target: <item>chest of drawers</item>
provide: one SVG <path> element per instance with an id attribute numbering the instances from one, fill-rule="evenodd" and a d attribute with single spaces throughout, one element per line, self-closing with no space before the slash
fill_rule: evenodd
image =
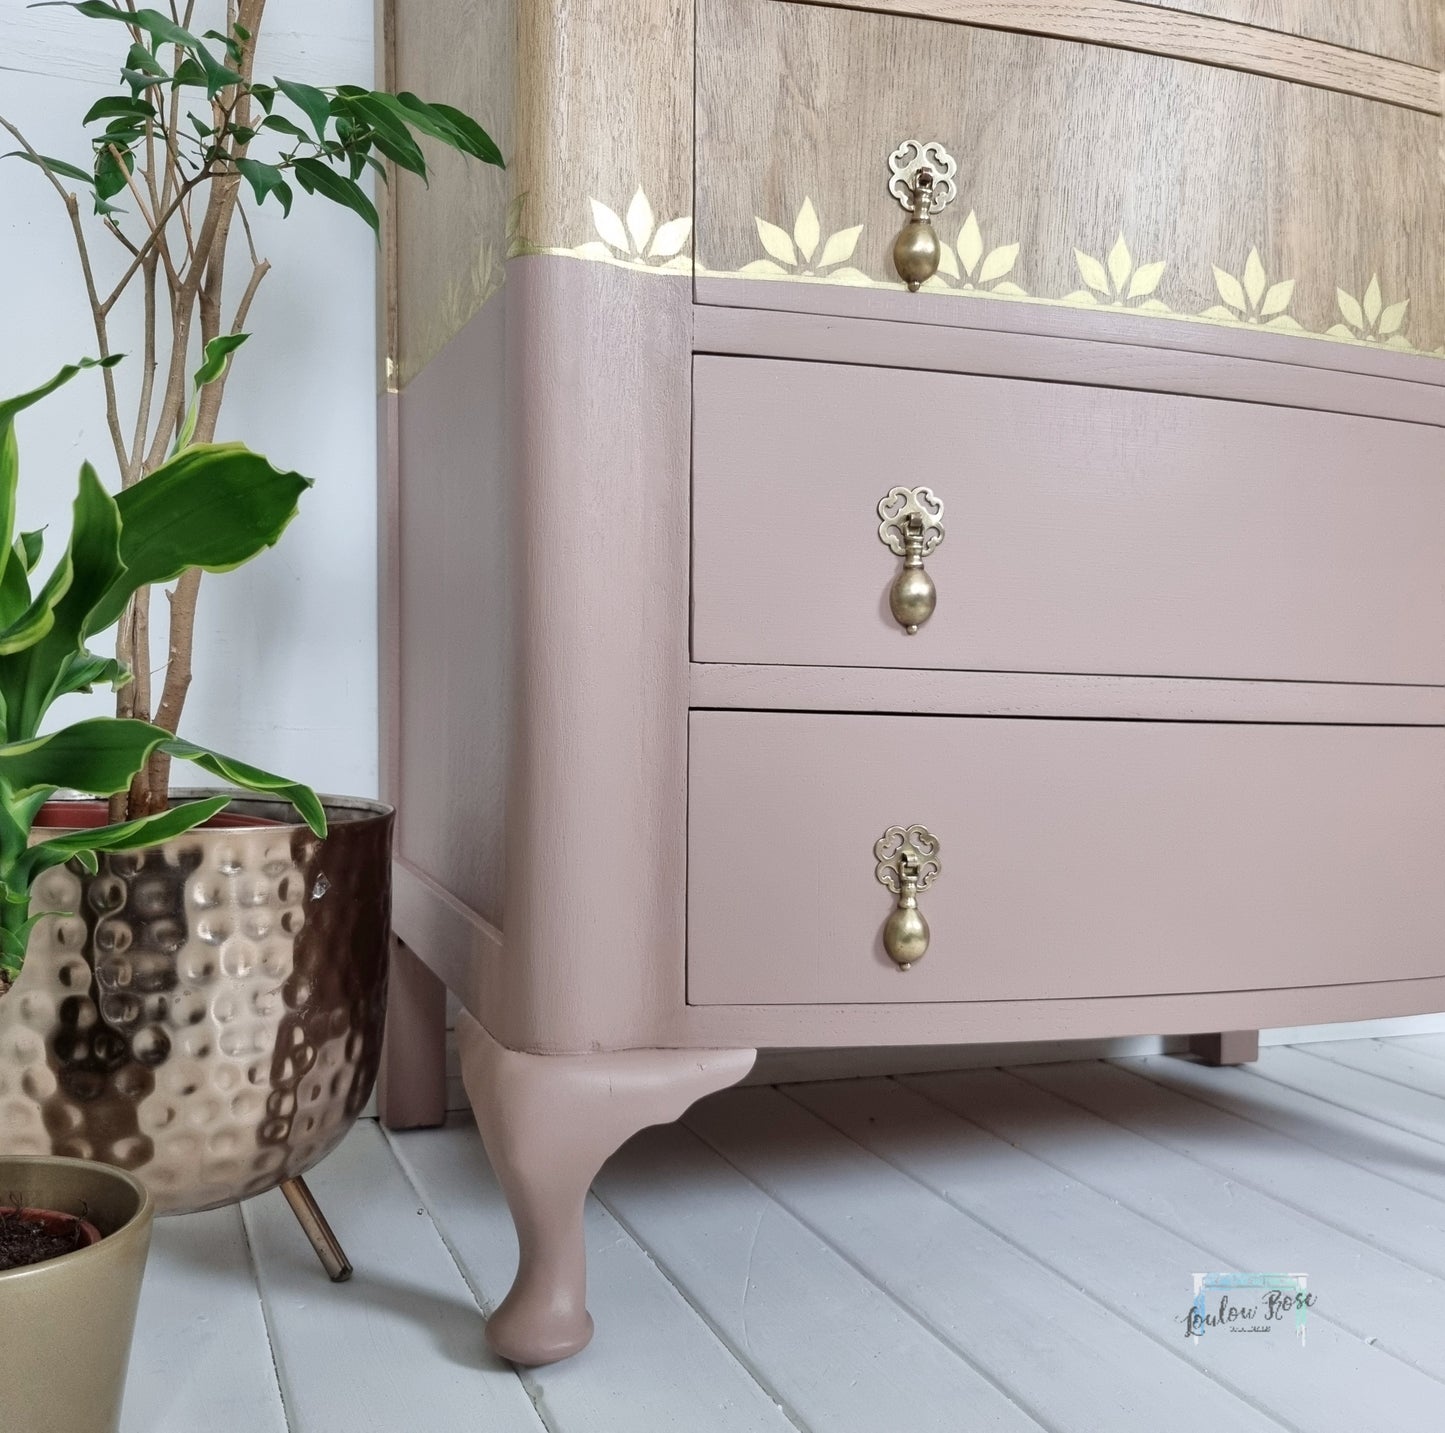
<path id="1" fill-rule="evenodd" d="M 466 1088 L 519 1227 L 519 1279 L 488 1327 L 495 1347 L 521 1362 L 561 1358 L 586 1342 L 580 1214 L 591 1174 L 624 1137 L 745 1074 L 757 1049 L 1226 1032 L 1445 1007 L 1445 368 L 1440 6 L 1428 0 L 1370 6 L 911 0 L 841 9 L 790 0 L 488 0 L 393 11 L 387 29 L 392 82 L 467 106 L 502 139 L 510 174 L 477 174 L 439 155 L 424 219 L 401 175 L 389 217 L 385 660 L 387 794 L 398 804 L 397 958 L 383 1113 L 397 1125 L 439 1117 L 441 988 L 457 993 Z M 931 216 L 938 270 L 910 294 L 894 266 L 893 240 L 908 216 L 889 187 L 890 157 L 934 143 L 956 163 L 947 205 Z M 889 600 L 909 544 L 888 522 L 911 496 L 918 503 L 917 556 L 934 594 L 911 634 Z"/>

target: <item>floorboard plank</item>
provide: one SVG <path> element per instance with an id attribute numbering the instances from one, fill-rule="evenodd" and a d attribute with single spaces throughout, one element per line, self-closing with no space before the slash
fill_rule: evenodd
<path id="1" fill-rule="evenodd" d="M 1404 1049 L 1408 1049 L 1441 1061 L 1445 1061 L 1445 1033 L 1425 1033 L 1416 1035 L 1395 1037 L 1390 1042 Z"/>
<path id="2" fill-rule="evenodd" d="M 685 1122 L 734 1165 L 1001 1386 L 1050 1433 L 1158 1433 L 1160 1410 L 1169 1405 L 1172 1433 L 1211 1433 L 1220 1428 L 1276 1433 L 1278 1426 L 1176 1356 L 1161 1337 L 1152 1338 L 1128 1324 L 1076 1286 L 777 1090 L 734 1091 L 698 1106 Z M 933 1124 L 956 1124 L 939 1113 Z M 847 1102 L 847 1090 L 834 1090 L 834 1097 Z"/>
<path id="3" fill-rule="evenodd" d="M 1194 1231 L 1189 1219 L 1197 1200 L 1188 1186 L 1173 1196 L 1179 1208 L 1162 1223 L 1148 1197 L 1155 1165 L 1168 1151 L 1003 1071 L 912 1080 L 904 1082 L 997 1138 L 971 1144 L 969 1160 L 944 1167 L 952 1181 L 950 1196 L 969 1208 L 981 1181 L 999 1217 L 1015 1220 L 1010 1232 L 1025 1246 L 1052 1231 L 1056 1258 L 1087 1288 L 1125 1314 L 1132 1307 L 1151 1317 L 1153 1327 L 1177 1335 L 1178 1299 L 1187 1305 L 1193 1272 L 1230 1270 L 1231 1264 Z M 1329 1320 L 1311 1315 L 1308 1346 L 1302 1350 L 1291 1336 L 1204 1337 L 1197 1346 L 1180 1343 L 1180 1352 L 1202 1361 L 1214 1376 L 1267 1410 L 1282 1423 L 1309 1431 L 1365 1429 L 1387 1405 L 1398 1427 L 1437 1428 L 1444 1391 L 1440 1383 Z M 1054 1197 L 1062 1209 L 1051 1222 L 1031 1191 L 1020 1155 L 1031 1155 L 1077 1185 Z M 1007 1196 L 985 1179 L 990 1164 L 1005 1171 Z M 1281 1267 L 1270 1261 L 1265 1271 L 1296 1272 L 1301 1266 Z"/>
<path id="4" fill-rule="evenodd" d="M 1376 1247 L 1367 1232 L 1347 1233 L 1274 1196 L 1277 1191 L 1294 1195 L 1301 1175 L 1316 1183 L 1335 1178 L 1334 1162 L 1314 1149 L 1301 1147 L 1298 1159 L 1290 1159 L 1290 1144 L 1265 1135 L 1295 1176 L 1285 1191 L 1249 1187 L 1179 1151 L 1206 1141 L 1211 1128 L 1237 1147 L 1242 1138 L 1261 1139 L 1261 1130 L 1144 1079 L 1132 1069 L 1096 1063 L 1048 1070 L 1016 1070 L 1030 1086 L 1076 1105 L 1094 1144 L 1088 1159 L 1104 1182 L 1094 1185 L 1152 1220 L 1201 1244 L 1223 1270 L 1305 1271 L 1323 1306 L 1319 1316 L 1443 1381 L 1438 1395 L 1445 1408 L 1445 1304 L 1439 1279 Z M 1389 1199 L 1406 1192 L 1375 1179 L 1375 1197 Z M 1027 1095 L 1019 1101 L 1024 1118 L 1037 1107 Z M 1366 1230 L 1372 1218 L 1367 1205 L 1356 1216 Z"/>
<path id="5" fill-rule="evenodd" d="M 586 1353 L 560 1364 L 521 1374 L 531 1397 L 551 1428 L 569 1433 L 611 1433 L 640 1429 L 706 1430 L 710 1433 L 791 1433 L 792 1424 L 644 1252 L 595 1198 L 589 1198 L 586 1215 L 589 1305 L 598 1327 Z M 450 1122 L 447 1129 L 388 1135 L 394 1152 L 425 1201 L 435 1223 L 483 1306 L 490 1312 L 509 1287 L 516 1263 L 516 1241 L 506 1204 L 470 1117 Z"/>
<path id="6" fill-rule="evenodd" d="M 1249 1068 L 1214 1068 L 1167 1056 L 1124 1061 L 1119 1068 L 1133 1071 L 1162 1086 L 1259 1125 L 1434 1198 L 1445 1202 L 1445 1160 L 1436 1142 L 1380 1122 L 1296 1088 L 1255 1075 Z"/>
<path id="7" fill-rule="evenodd" d="M 239 1209 L 234 1207 L 200 1214 L 157 1220 L 141 1296 L 120 1433 L 196 1433 L 197 1429 L 243 1430 L 247 1433 L 286 1433 L 286 1423 L 261 1304 Z"/>
<path id="8" fill-rule="evenodd" d="M 607 1207 L 642 1245 L 797 1424 L 820 1433 L 870 1433 L 903 1427 L 919 1433 L 1040 1433 L 1038 1424 L 933 1334 L 687 1129 L 672 1124 L 642 1132 L 605 1166 L 594 1188 Z"/>
<path id="9" fill-rule="evenodd" d="M 1445 1096 L 1445 1061 L 1423 1053 L 1398 1046 L 1392 1041 L 1370 1040 L 1344 1040 L 1313 1044 L 1306 1053 L 1371 1074 L 1438 1101 Z M 1445 1104 L 1434 1106 L 1436 1138 L 1445 1138 Z"/>
<path id="10" fill-rule="evenodd" d="M 376 1125 L 364 1120 L 307 1180 L 355 1266 L 355 1277 L 346 1284 L 330 1284 L 278 1191 L 247 1203 L 244 1210 L 292 1433 L 404 1433 L 474 1428 L 504 1433 L 543 1433 L 544 1426 L 516 1374 L 484 1347 L 482 1316 L 464 1280 Z"/>
<path id="11" fill-rule="evenodd" d="M 1382 1124 L 1409 1131 L 1438 1144 L 1445 1144 L 1445 1100 L 1434 1094 L 1406 1086 L 1323 1053 L 1306 1053 L 1305 1048 L 1281 1047 L 1262 1054 L 1254 1069 L 1257 1075 L 1299 1089 L 1366 1116 Z"/>

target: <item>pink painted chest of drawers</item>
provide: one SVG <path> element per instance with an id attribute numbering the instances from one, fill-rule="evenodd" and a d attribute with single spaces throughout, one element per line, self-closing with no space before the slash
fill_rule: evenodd
<path id="1" fill-rule="evenodd" d="M 519 1278 L 488 1334 L 514 1360 L 545 1363 L 587 1342 L 580 1218 L 591 1174 L 623 1138 L 745 1075 L 757 1050 L 1227 1032 L 1445 1007 L 1445 420 L 1439 8 L 1432 0 L 1279 9 L 1255 4 L 923 0 L 839 9 L 791 0 L 490 0 L 388 15 L 390 79 L 473 109 L 505 142 L 508 176 L 438 164 L 425 210 L 399 184 L 389 219 L 385 669 L 388 795 L 399 805 L 398 936 L 383 1114 L 401 1126 L 440 1118 L 442 988 L 456 992 L 466 1088 L 519 1228 Z M 911 294 L 895 269 L 894 239 L 927 182 L 891 174 L 932 142 L 934 272 Z M 915 558 L 935 594 L 910 635 L 889 597 Z M 892 518 L 910 495 L 919 505 L 914 558 Z"/>

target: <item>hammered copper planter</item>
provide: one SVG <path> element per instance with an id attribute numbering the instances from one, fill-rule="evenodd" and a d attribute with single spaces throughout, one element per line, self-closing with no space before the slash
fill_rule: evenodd
<path id="1" fill-rule="evenodd" d="M 331 833 L 319 842 L 286 804 L 238 795 L 229 812 L 285 823 L 202 829 L 143 852 L 102 856 L 96 876 L 60 867 L 37 882 L 36 902 L 63 914 L 37 925 L 22 975 L 0 1006 L 0 1155 L 52 1154 L 104 1161 L 134 1172 L 151 1191 L 158 1214 L 197 1211 L 251 1197 L 302 1174 L 336 1146 L 369 1100 L 380 1058 L 389 954 L 391 809 L 376 803 L 325 798 Z"/>
<path id="2" fill-rule="evenodd" d="M 153 1205 L 143 1185 L 124 1171 L 67 1159 L 0 1158 L 0 1202 L 13 1199 L 87 1217 L 103 1235 L 98 1243 L 45 1262 L 0 1273 L 0 1323 L 4 1330 L 5 1351 L 0 1366 L 0 1428 L 7 1433 L 115 1433 L 119 1420 L 137 1306 L 151 1233 Z"/>

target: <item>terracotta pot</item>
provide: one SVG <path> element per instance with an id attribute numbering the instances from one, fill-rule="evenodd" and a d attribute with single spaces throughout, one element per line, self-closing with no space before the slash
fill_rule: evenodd
<path id="1" fill-rule="evenodd" d="M 319 842 L 286 803 L 240 795 L 216 823 L 142 852 L 102 856 L 95 877 L 68 866 L 48 872 L 36 884 L 34 908 L 63 913 L 36 926 L 22 975 L 0 1005 L 0 1155 L 44 1153 L 99 1160 L 133 1171 L 149 1188 L 158 1213 L 186 1212 L 236 1202 L 304 1173 L 339 1143 L 369 1099 L 379 1064 L 389 958 L 391 809 L 376 803 L 324 797 L 331 833 Z M 104 818 L 98 802 L 62 802 L 48 809 L 47 823 L 80 828 Z"/>
<path id="2" fill-rule="evenodd" d="M 4 1329 L 5 1355 L 0 1367 L 0 1429 L 22 1433 L 114 1433 L 118 1427 L 137 1305 L 151 1233 L 154 1206 L 144 1186 L 130 1174 L 105 1166 L 73 1159 L 0 1157 L 0 1186 L 6 1200 L 85 1216 L 100 1230 L 100 1241 L 55 1259 L 0 1274 L 0 1325 Z"/>

